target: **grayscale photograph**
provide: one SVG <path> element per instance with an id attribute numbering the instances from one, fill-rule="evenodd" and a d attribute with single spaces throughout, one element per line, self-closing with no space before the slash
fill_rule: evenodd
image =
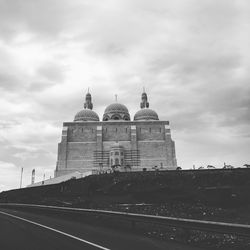
<path id="1" fill-rule="evenodd" d="M 0 0 L 0 250 L 7 250 L 231 250 L 250 250 L 250 1 L 246 0 Z"/>

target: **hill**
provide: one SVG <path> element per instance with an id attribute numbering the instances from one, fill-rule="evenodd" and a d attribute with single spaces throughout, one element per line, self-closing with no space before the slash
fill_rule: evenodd
<path id="1" fill-rule="evenodd" d="M 90 208 L 100 208 L 104 209 L 156 214 L 171 216 L 228 221 L 247 223 L 250 222 L 250 216 L 249 212 L 250 202 L 250 169 L 222 169 L 220 170 L 196 170 L 174 171 L 136 172 L 105 174 L 88 176 L 84 178 L 76 180 L 73 179 L 59 184 L 27 188 L 5 191 L 0 194 L 0 202 L 8 202 L 38 204 L 68 206 Z"/>

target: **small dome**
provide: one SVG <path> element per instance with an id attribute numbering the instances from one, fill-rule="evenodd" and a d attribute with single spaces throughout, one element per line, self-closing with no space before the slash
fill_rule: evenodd
<path id="1" fill-rule="evenodd" d="M 76 122 L 79 121 L 99 121 L 99 117 L 98 114 L 93 111 L 89 109 L 84 109 L 80 111 L 75 115 L 74 121 Z"/>
<path id="2" fill-rule="evenodd" d="M 103 121 L 114 120 L 130 120 L 130 115 L 128 110 L 126 106 L 122 104 L 118 103 L 113 103 L 106 107 L 103 117 Z"/>
<path id="3" fill-rule="evenodd" d="M 159 120 L 157 113 L 153 110 L 148 108 L 144 108 L 140 110 L 134 115 L 134 119 L 135 121 L 142 120 Z"/>

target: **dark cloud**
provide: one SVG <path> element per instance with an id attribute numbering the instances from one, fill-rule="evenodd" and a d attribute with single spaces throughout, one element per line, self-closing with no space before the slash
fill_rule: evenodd
<path id="1" fill-rule="evenodd" d="M 38 75 L 45 78 L 46 79 L 54 82 L 61 83 L 64 81 L 65 68 L 62 66 L 58 64 L 51 62 L 46 62 L 46 64 L 42 65 L 38 70 Z"/>
<path id="2" fill-rule="evenodd" d="M 85 14 L 86 14 L 85 7 L 85 3 L 78 1 L 57 0 L 49 1 L 51 0 L 38 1 L 26 0 L 28 1 L 17 0 L 13 1 L 1 0 L 0 3 L 0 33 L 2 37 L 8 40 L 15 38 L 17 34 L 25 32 L 30 32 L 40 37 L 43 36 L 46 40 L 50 37 L 57 37 L 66 30 L 70 28 L 78 18 Z"/>
<path id="3" fill-rule="evenodd" d="M 46 81 L 41 81 L 39 82 L 35 81 L 37 82 L 33 81 L 35 82 L 31 82 L 29 85 L 28 91 L 35 92 L 39 92 L 44 90 L 54 85 L 55 85 L 55 83 Z"/>
<path id="4" fill-rule="evenodd" d="M 5 90 L 9 90 L 9 91 L 17 88 L 16 83 L 18 82 L 18 78 L 14 75 L 10 73 L 0 73 L 0 81 L 1 83 L 0 88 Z"/>

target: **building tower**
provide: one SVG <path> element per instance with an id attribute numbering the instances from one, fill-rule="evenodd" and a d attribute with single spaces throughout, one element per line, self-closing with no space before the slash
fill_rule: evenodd
<path id="1" fill-rule="evenodd" d="M 158 114 L 153 110 L 149 108 L 149 104 L 147 95 L 145 91 L 144 89 L 143 92 L 141 96 L 141 100 L 140 107 L 142 109 L 135 113 L 134 119 L 135 121 L 144 120 L 159 120 Z"/>
<path id="2" fill-rule="evenodd" d="M 75 115 L 74 122 L 83 121 L 99 121 L 99 117 L 97 113 L 96 113 L 92 110 L 93 108 L 92 98 L 90 93 L 88 91 L 85 98 L 84 109 L 80 111 Z"/>
<path id="3" fill-rule="evenodd" d="M 90 93 L 89 92 L 88 90 L 88 94 L 87 92 L 84 105 L 84 109 L 88 109 L 92 110 L 93 108 L 92 98 Z"/>
<path id="4" fill-rule="evenodd" d="M 149 103 L 147 97 L 147 95 L 144 89 L 143 90 L 143 94 L 142 92 L 141 100 L 142 102 L 140 104 L 141 109 L 145 108 L 149 108 Z"/>

